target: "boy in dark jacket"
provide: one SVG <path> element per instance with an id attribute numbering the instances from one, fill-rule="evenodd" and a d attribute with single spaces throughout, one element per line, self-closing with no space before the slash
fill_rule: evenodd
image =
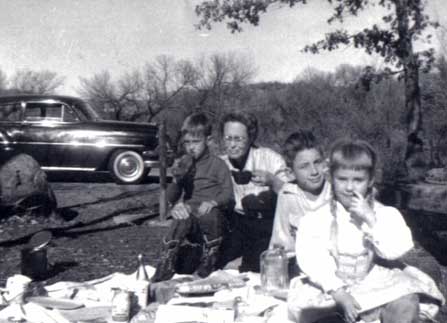
<path id="1" fill-rule="evenodd" d="M 219 249 L 221 244 L 224 227 L 224 213 L 234 205 L 234 199 L 230 172 L 224 161 L 209 153 L 208 142 L 211 137 L 212 127 L 206 115 L 202 113 L 195 113 L 186 118 L 181 129 L 181 136 L 182 144 L 185 154 L 179 161 L 180 167 L 173 166 L 173 181 L 168 188 L 168 199 L 172 207 L 170 211 L 173 221 L 163 242 L 162 255 L 152 279 L 153 283 L 169 279 L 175 274 L 175 268 L 181 243 L 186 239 L 193 242 L 202 244 L 203 248 L 202 256 L 195 272 L 199 277 L 206 277 L 214 270 Z"/>

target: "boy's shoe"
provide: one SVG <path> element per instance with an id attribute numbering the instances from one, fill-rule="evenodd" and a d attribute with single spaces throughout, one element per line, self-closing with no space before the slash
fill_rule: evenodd
<path id="1" fill-rule="evenodd" d="M 196 269 L 195 274 L 200 277 L 204 278 L 210 275 L 216 268 L 216 264 L 218 256 L 218 252 L 223 238 L 218 238 L 211 241 L 208 241 L 206 237 L 204 237 L 205 242 L 203 248 L 203 252 L 199 267 Z"/>
<path id="2" fill-rule="evenodd" d="M 161 258 L 159 261 L 155 272 L 150 281 L 154 283 L 171 279 L 175 273 L 175 266 L 177 259 L 179 247 L 179 240 L 172 240 L 167 242 L 163 240 L 163 245 Z"/>

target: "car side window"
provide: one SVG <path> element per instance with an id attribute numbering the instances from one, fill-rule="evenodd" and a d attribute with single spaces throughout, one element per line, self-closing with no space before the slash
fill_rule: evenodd
<path id="1" fill-rule="evenodd" d="M 68 106 L 64 106 L 63 113 L 63 121 L 66 122 L 75 122 L 80 121 L 80 120 L 77 114 L 72 108 Z"/>
<path id="2" fill-rule="evenodd" d="M 25 120 L 30 122 L 41 121 L 62 121 L 62 111 L 63 109 L 62 105 L 58 104 L 51 105 L 39 103 L 29 103 L 26 105 L 25 116 Z"/>
<path id="3" fill-rule="evenodd" d="M 0 105 L 0 121 L 3 122 L 13 122 L 20 121 L 21 115 L 21 107 L 20 103 L 7 103 L 9 104 Z"/>

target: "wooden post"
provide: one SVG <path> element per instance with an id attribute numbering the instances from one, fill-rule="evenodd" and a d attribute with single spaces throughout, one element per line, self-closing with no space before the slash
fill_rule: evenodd
<path id="1" fill-rule="evenodd" d="M 166 173 L 167 168 L 166 147 L 166 132 L 165 121 L 161 121 L 159 129 L 159 155 L 160 169 L 159 167 L 160 180 L 159 178 L 160 186 L 159 207 L 160 221 L 166 221 L 167 213 L 167 205 L 168 207 L 166 192 L 167 188 Z"/>

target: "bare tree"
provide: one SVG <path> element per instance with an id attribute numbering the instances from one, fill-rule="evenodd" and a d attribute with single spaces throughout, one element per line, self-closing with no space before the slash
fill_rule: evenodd
<path id="1" fill-rule="evenodd" d="M 143 73 L 144 91 L 143 93 L 146 110 L 149 122 L 162 111 L 176 105 L 179 98 L 184 91 L 191 89 L 196 85 L 198 78 L 198 73 L 192 63 L 186 60 L 176 61 L 172 56 L 162 55 L 157 57 L 153 63 L 146 64 Z"/>
<path id="2" fill-rule="evenodd" d="M 117 100 L 116 87 L 113 83 L 109 71 L 103 71 L 94 75 L 90 78 L 80 78 L 80 87 L 77 92 L 92 105 L 94 109 L 102 114 L 105 113 L 113 112 L 114 117 L 119 121 L 122 107 Z"/>
<path id="3" fill-rule="evenodd" d="M 256 74 L 256 69 L 254 64 L 250 57 L 232 52 L 224 53 L 213 54 L 207 57 L 203 56 L 198 59 L 196 63 L 197 69 L 199 73 L 199 79 L 196 87 L 199 93 L 198 106 L 202 109 L 206 110 L 218 119 L 224 109 L 233 106 L 240 100 L 239 95 L 242 87 L 250 82 Z"/>
<path id="4" fill-rule="evenodd" d="M 27 69 L 23 69 L 17 71 L 12 77 L 10 83 L 10 88 L 22 93 L 39 94 L 48 94 L 52 93 L 59 87 L 63 85 L 64 81 L 64 77 L 58 76 L 57 73 L 46 70 L 40 71 L 35 71 Z"/>
<path id="5" fill-rule="evenodd" d="M 112 81 L 110 74 L 107 70 L 95 75 L 91 79 L 84 78 L 80 78 L 81 87 L 77 92 L 88 100 L 99 111 L 113 112 L 114 119 L 139 120 L 143 118 L 146 121 L 151 121 L 162 111 L 176 105 L 182 92 L 192 87 L 198 79 L 198 75 L 192 63 L 183 60 L 177 61 L 172 57 L 163 55 L 156 58 L 154 62 L 147 63 L 142 71 L 136 70 L 124 74 L 116 81 Z"/>

